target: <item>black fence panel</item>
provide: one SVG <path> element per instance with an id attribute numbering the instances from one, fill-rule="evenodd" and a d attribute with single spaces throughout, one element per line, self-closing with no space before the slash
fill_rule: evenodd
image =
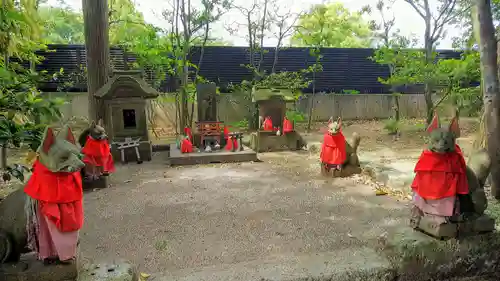
<path id="1" fill-rule="evenodd" d="M 386 78 L 390 75 L 388 67 L 376 63 L 369 58 L 374 55 L 374 49 L 355 49 L 325 48 L 320 50 L 322 57 L 320 62 L 324 70 L 315 74 L 315 92 L 330 92 L 341 93 L 347 90 L 354 90 L 363 93 L 389 93 L 389 86 L 379 83 L 378 78 Z M 48 51 L 41 51 L 37 53 L 46 59 L 37 66 L 37 70 L 45 70 L 50 74 L 64 70 L 64 74 L 39 86 L 44 91 L 56 91 L 65 85 L 64 91 L 86 91 L 86 80 L 85 75 L 82 71 L 85 65 L 86 57 L 85 47 L 81 45 L 50 45 Z M 224 89 L 231 84 L 236 84 L 242 81 L 251 79 L 251 72 L 243 66 L 250 63 L 250 57 L 249 49 L 245 47 L 210 46 L 204 48 L 200 66 L 199 74 L 209 80 L 214 82 Z M 315 57 L 311 55 L 308 48 L 284 48 L 279 50 L 275 71 L 298 71 L 313 65 L 316 61 Z M 111 68 L 119 70 L 128 69 L 135 60 L 134 55 L 119 48 L 110 48 Z M 266 48 L 261 64 L 263 71 L 271 72 L 275 57 L 275 48 Z M 171 77 L 164 77 L 161 87 L 161 91 L 174 91 L 178 84 L 178 79 Z M 459 58 L 462 53 L 448 50 L 439 51 L 439 59 Z M 190 61 L 196 65 L 200 62 L 201 48 L 194 47 L 190 55 Z M 145 79 L 151 83 L 156 79 L 155 74 L 145 68 Z M 403 92 L 410 93 L 421 87 L 400 87 Z M 253 59 L 257 63 L 261 60 L 260 55 L 256 54 Z M 303 92 L 311 92 L 313 88 L 312 84 Z M 68 81 L 72 81 L 68 86 Z M 312 73 L 309 78 L 312 79 Z"/>

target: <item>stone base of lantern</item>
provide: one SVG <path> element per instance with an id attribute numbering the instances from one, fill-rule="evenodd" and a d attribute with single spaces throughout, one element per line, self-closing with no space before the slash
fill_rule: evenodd
<path id="1" fill-rule="evenodd" d="M 259 131 L 251 134 L 250 144 L 250 148 L 259 153 L 262 152 L 268 152 L 301 150 L 306 146 L 305 142 L 298 132 L 293 131 L 285 134 L 277 135 L 276 136 L 276 132 L 270 131 Z"/>

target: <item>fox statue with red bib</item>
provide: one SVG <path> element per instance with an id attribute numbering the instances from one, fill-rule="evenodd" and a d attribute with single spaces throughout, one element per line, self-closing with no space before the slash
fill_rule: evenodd
<path id="1" fill-rule="evenodd" d="M 460 147 L 456 143 L 456 139 L 461 135 L 457 116 L 452 119 L 448 126 L 441 127 L 436 113 L 427 130 L 429 137 L 429 144 L 427 149 L 423 151 L 415 167 L 415 177 L 411 186 L 413 193 L 413 204 L 410 223 L 412 227 L 440 239 L 480 233 L 494 230 L 494 220 L 483 214 L 487 207 L 487 198 L 484 191 L 484 185 L 490 170 L 490 159 L 484 150 L 471 155 L 467 166 Z"/>
<path id="2" fill-rule="evenodd" d="M 326 176 L 341 177 L 347 177 L 356 174 L 361 173 L 361 169 L 358 156 L 357 155 L 357 151 L 360 141 L 360 137 L 358 134 L 354 133 L 352 137 L 352 143 L 347 142 L 342 132 L 342 121 L 340 117 L 338 117 L 337 121 L 333 122 L 333 118 L 330 118 L 327 130 L 325 130 L 320 154 L 321 168 L 321 173 Z"/>

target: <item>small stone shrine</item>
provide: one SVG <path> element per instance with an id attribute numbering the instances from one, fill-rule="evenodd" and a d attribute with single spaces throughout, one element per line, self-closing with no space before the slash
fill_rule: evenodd
<path id="1" fill-rule="evenodd" d="M 95 93 L 96 97 L 104 100 L 104 105 L 107 110 L 104 119 L 110 142 L 112 144 L 112 154 L 114 159 L 120 159 L 124 162 L 135 161 L 139 163 L 143 160 L 150 161 L 152 157 L 152 146 L 149 137 L 146 109 L 147 100 L 156 98 L 160 95 L 156 90 L 147 84 L 142 77 L 142 71 L 115 71 L 107 83 Z M 119 145 L 122 148 L 125 142 L 129 143 L 133 142 L 137 145 L 133 147 L 127 146 L 123 149 L 118 149 Z M 138 148 L 140 158 L 139 160 L 135 147 Z"/>
<path id="2" fill-rule="evenodd" d="M 168 163 L 171 165 L 182 165 L 235 162 L 258 161 L 256 152 L 249 149 L 243 145 L 243 132 L 229 132 L 229 128 L 225 126 L 224 122 L 219 121 L 217 107 L 218 99 L 216 90 L 217 86 L 211 82 L 206 84 L 198 84 L 197 89 L 198 119 L 195 123 L 195 130 L 192 136 L 192 143 L 189 144 L 195 148 L 190 152 L 184 150 L 182 141 L 170 145 L 170 151 Z M 190 132 L 191 128 L 184 129 Z M 184 132 L 188 135 L 191 134 Z"/>
<path id="3" fill-rule="evenodd" d="M 300 135 L 294 130 L 286 132 L 283 131 L 287 108 L 287 103 L 295 102 L 294 101 L 293 93 L 287 89 L 253 89 L 252 94 L 252 101 L 257 104 L 259 116 L 259 130 L 251 135 L 250 147 L 257 152 L 265 152 L 291 150 L 300 150 L 306 145 Z M 272 129 L 263 128 L 261 121 L 265 119 L 270 119 Z M 292 122 L 290 119 L 286 121 Z"/>

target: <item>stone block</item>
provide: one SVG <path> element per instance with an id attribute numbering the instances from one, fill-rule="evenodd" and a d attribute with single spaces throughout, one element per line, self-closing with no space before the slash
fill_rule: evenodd
<path id="1" fill-rule="evenodd" d="M 271 152 L 278 151 L 295 150 L 299 150 L 303 148 L 306 144 L 298 132 L 292 132 L 278 136 L 277 137 L 276 132 L 261 131 L 251 134 L 250 146 L 254 151 L 259 152 Z"/>
<path id="2" fill-rule="evenodd" d="M 105 261 L 93 264 L 86 265 L 80 273 L 78 281 L 139 281 L 139 275 L 136 266 L 129 262 L 125 260 L 113 260 L 111 261 Z"/>
<path id="3" fill-rule="evenodd" d="M 107 180 L 108 177 L 104 176 L 101 176 L 99 179 L 95 180 L 84 180 L 83 183 L 83 189 L 86 190 L 102 189 L 107 188 L 108 185 Z"/>
<path id="4" fill-rule="evenodd" d="M 42 261 L 37 260 L 35 254 L 22 255 L 20 262 L 4 264 L 0 265 L 0 281 L 76 281 L 78 278 L 78 267 L 76 263 L 65 265 L 44 265 Z"/>

